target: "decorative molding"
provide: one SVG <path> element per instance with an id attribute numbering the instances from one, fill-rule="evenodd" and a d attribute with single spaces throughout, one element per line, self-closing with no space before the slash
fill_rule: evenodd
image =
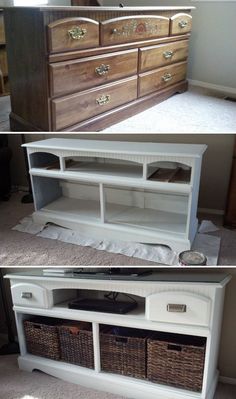
<path id="1" fill-rule="evenodd" d="M 189 84 L 193 86 L 196 86 L 204 88 L 212 89 L 225 94 L 225 95 L 230 94 L 235 94 L 236 96 L 236 88 L 227 87 L 227 86 L 218 85 L 206 82 L 196 80 L 188 79 Z"/>

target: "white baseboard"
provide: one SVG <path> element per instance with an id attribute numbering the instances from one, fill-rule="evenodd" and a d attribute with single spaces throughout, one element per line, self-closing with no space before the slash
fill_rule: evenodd
<path id="1" fill-rule="evenodd" d="M 236 385 L 236 378 L 232 378 L 228 377 L 220 376 L 219 379 L 220 382 L 232 385 Z"/>
<path id="2" fill-rule="evenodd" d="M 224 210 L 220 210 L 207 208 L 198 208 L 198 212 L 200 213 L 211 214 L 217 215 L 224 216 L 225 213 Z"/>
<path id="3" fill-rule="evenodd" d="M 226 95 L 231 94 L 236 95 L 236 88 L 233 88 L 225 86 L 213 84 L 206 82 L 189 79 L 188 80 L 189 84 L 195 86 L 201 87 L 214 90 L 225 94 Z"/>

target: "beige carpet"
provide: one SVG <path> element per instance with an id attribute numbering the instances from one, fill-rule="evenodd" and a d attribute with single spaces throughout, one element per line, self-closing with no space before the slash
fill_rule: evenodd
<path id="1" fill-rule="evenodd" d="M 224 95 L 206 89 L 202 89 L 195 87 L 190 87 L 188 92 L 175 95 L 163 102 L 141 113 L 108 128 L 103 131 L 105 133 L 191 133 L 235 133 L 236 129 L 236 102 L 230 102 L 223 99 Z"/>
<path id="2" fill-rule="evenodd" d="M 114 395 L 89 389 L 57 379 L 40 372 L 35 371 L 32 373 L 25 372 L 18 369 L 16 355 L 0 356 L 0 398 L 3 399 L 81 399 L 122 399 L 122 396 Z M 236 386 L 233 386 L 219 383 L 214 399 L 235 399 L 236 395 Z"/>
<path id="3" fill-rule="evenodd" d="M 154 263 L 135 258 L 128 257 L 124 255 L 110 253 L 94 249 L 61 242 L 61 241 L 46 239 L 28 234 L 11 230 L 11 228 L 17 224 L 19 220 L 33 212 L 33 204 L 21 204 L 21 198 L 23 194 L 17 193 L 12 195 L 10 201 L 6 202 L 0 202 L 0 265 L 11 266 L 22 266 L 29 265 L 33 266 L 56 265 L 100 266 L 133 266 L 155 265 Z M 219 259 L 219 265 L 236 265 L 236 232 L 220 227 L 220 230 L 211 234 L 222 237 Z M 221 219 L 214 217 L 213 222 L 220 225 Z M 201 220 L 201 216 L 205 218 L 207 215 L 199 215 Z"/>
<path id="4" fill-rule="evenodd" d="M 235 133 L 236 129 L 236 102 L 230 102 L 223 99 L 224 95 L 210 90 L 194 87 L 190 87 L 189 91 L 180 95 L 175 95 L 163 102 L 145 111 L 122 122 L 105 129 L 104 132 L 109 133 L 204 133 Z M 10 108 L 10 100 L 8 96 L 0 97 L 0 131 L 6 132 L 10 130 L 8 119 Z"/>

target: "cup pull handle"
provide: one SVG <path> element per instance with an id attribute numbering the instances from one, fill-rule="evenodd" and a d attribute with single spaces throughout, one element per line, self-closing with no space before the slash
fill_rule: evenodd
<path id="1" fill-rule="evenodd" d="M 32 299 L 32 295 L 33 296 L 31 292 L 22 292 L 21 294 L 21 298 L 24 299 Z"/>
<path id="2" fill-rule="evenodd" d="M 167 307 L 167 311 L 173 313 L 186 313 L 187 311 L 187 305 L 185 304 L 168 304 Z"/>

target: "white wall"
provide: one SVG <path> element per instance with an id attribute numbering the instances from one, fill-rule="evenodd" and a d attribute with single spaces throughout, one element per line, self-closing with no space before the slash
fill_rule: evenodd
<path id="1" fill-rule="evenodd" d="M 103 5 L 117 5 L 122 1 L 127 6 L 169 6 L 174 5 L 183 6 L 187 5 L 196 6 L 196 10 L 193 13 L 193 29 L 190 48 L 189 68 L 188 77 L 191 79 L 228 87 L 236 89 L 236 74 L 235 70 L 236 62 L 235 39 L 236 32 L 235 31 L 236 1 L 226 1 L 180 0 L 176 1 L 172 0 L 122 0 L 124 1 L 114 0 L 103 0 Z"/>

